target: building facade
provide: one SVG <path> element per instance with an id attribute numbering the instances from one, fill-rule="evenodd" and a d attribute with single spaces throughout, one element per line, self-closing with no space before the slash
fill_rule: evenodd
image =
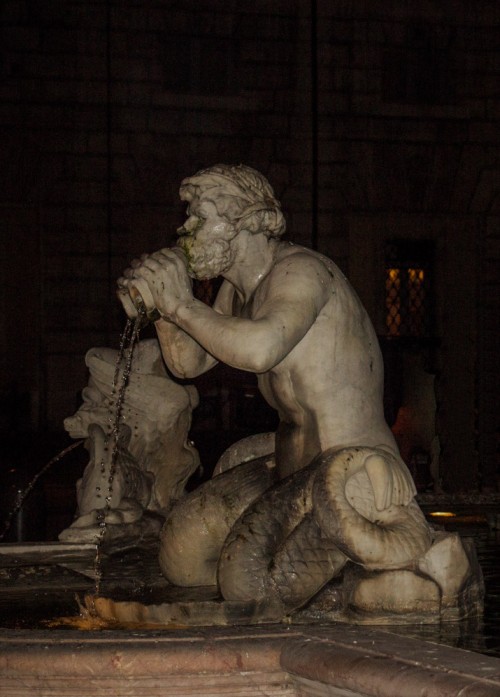
<path id="1" fill-rule="evenodd" d="M 132 257 L 168 245 L 184 216 L 177 194 L 181 178 L 215 162 L 245 163 L 267 174 L 284 206 L 291 241 L 314 247 L 333 257 L 352 281 L 372 317 L 387 360 L 387 411 L 407 460 L 428 462 L 434 483 L 452 491 L 498 486 L 498 376 L 500 252 L 499 170 L 500 166 L 500 9 L 495 1 L 445 0 L 439 3 L 355 0 L 257 0 L 247 5 L 228 0 L 46 0 L 4 0 L 0 11 L 1 33 L 0 136 L 4 155 L 0 190 L 3 248 L 0 398 L 4 407 L 0 431 L 6 435 L 61 430 L 62 418 L 73 412 L 86 379 L 83 355 L 91 345 L 117 345 L 124 318 L 114 294 L 115 280 Z"/>

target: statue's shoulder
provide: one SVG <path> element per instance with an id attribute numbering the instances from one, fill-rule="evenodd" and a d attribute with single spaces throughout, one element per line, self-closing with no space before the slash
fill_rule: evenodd
<path id="1" fill-rule="evenodd" d="M 275 269 L 279 271 L 283 271 L 292 269 L 299 273 L 302 271 L 306 272 L 312 269 L 322 274 L 327 274 L 331 277 L 338 275 L 343 276 L 340 270 L 334 262 L 324 255 L 316 251 L 306 247 L 288 242 L 284 242 L 280 246 L 276 259 Z"/>

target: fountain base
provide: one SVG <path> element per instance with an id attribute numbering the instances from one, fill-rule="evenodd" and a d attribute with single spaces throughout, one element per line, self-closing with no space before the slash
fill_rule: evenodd
<path id="1" fill-rule="evenodd" d="M 451 697 L 460 693 L 482 697 L 494 697 L 500 693 L 500 660 L 367 628 L 344 626 L 327 627 L 284 627 L 220 628 L 140 632 L 78 632 L 73 630 L 34 632 L 0 632 L 0 664 L 3 697 L 33 696 L 98 697 L 112 695 L 116 697 L 145 694 L 151 697 L 176 697 L 192 695 L 229 695 L 247 697 L 258 695 L 294 697 L 351 695 L 355 697 L 398 697 L 424 693 L 430 697 Z"/>
<path id="2" fill-rule="evenodd" d="M 158 539 L 137 547 L 113 551 L 102 549 L 97 570 L 95 544 L 42 543 L 0 544 L 0 572 L 3 582 L 0 592 L 0 603 L 4 605 L 4 618 L 10 614 L 11 622 L 6 626 L 19 626 L 18 615 L 25 616 L 24 611 L 13 603 L 13 598 L 38 607 L 54 605 L 47 618 L 53 620 L 55 614 L 77 614 L 79 609 L 74 597 L 85 598 L 86 614 L 102 619 L 111 626 L 185 627 L 249 625 L 275 623 L 311 624 L 336 622 L 371 625 L 437 625 L 481 616 L 483 609 L 484 585 L 472 540 L 461 540 L 456 533 L 436 533 L 435 543 L 414 568 L 376 571 L 370 571 L 350 562 L 344 569 L 342 576 L 334 579 L 305 605 L 292 611 L 275 602 L 243 602 L 222 600 L 216 587 L 181 588 L 170 585 L 161 573 L 158 562 Z M 422 573 L 431 570 L 435 579 Z M 97 592 L 96 573 L 100 576 Z"/>
<path id="3" fill-rule="evenodd" d="M 472 632 L 461 622 L 445 622 L 435 628 L 439 635 L 430 643 L 408 636 L 409 626 L 378 628 L 314 621 L 306 616 L 313 611 L 312 605 L 294 618 L 294 624 L 277 623 L 249 626 L 178 627 L 187 621 L 157 627 L 131 626 L 118 630 L 111 624 L 102 624 L 95 632 L 96 624 L 66 625 L 64 629 L 40 629 L 46 625 L 32 621 L 31 630 L 20 620 L 31 612 L 25 601 L 45 599 L 50 589 L 76 612 L 75 594 L 92 594 L 94 586 L 93 571 L 94 546 L 64 545 L 60 543 L 0 545 L 0 559 L 5 582 L 0 587 L 2 601 L 18 619 L 0 630 L 0 671 L 2 675 L 2 697 L 41 697 L 125 696 L 144 694 L 153 697 L 178 697 L 192 695 L 261 695 L 291 697 L 351 695 L 356 696 L 399 697 L 403 694 L 425 694 L 431 697 L 450 697 L 460 693 L 488 697 L 500 694 L 500 659 L 435 643 L 446 640 L 455 645 L 468 645 L 463 636 Z M 123 552 L 103 559 L 106 576 L 103 592 L 118 597 L 144 597 L 146 583 L 152 606 L 169 591 L 172 604 L 197 606 L 213 613 L 215 606 L 223 607 L 215 588 L 190 589 L 191 601 L 186 598 L 186 590 L 169 587 L 158 571 L 155 548 Z M 340 601 L 338 588 L 331 584 L 322 611 Z M 453 633 L 453 637 L 442 637 L 446 628 Z"/>
<path id="4" fill-rule="evenodd" d="M 125 623 L 144 623 L 150 626 L 224 626 L 287 622 L 294 623 L 326 623 L 339 622 L 374 625 L 387 624 L 435 624 L 481 616 L 483 611 L 484 583 L 473 542 L 469 539 L 462 540 L 458 534 L 435 531 L 433 544 L 425 554 L 404 568 L 388 570 L 370 570 L 349 562 L 344 568 L 341 577 L 335 578 L 322 589 L 306 604 L 298 608 L 286 608 L 276 599 L 247 602 L 227 601 L 217 596 L 217 588 L 212 589 L 213 597 L 201 599 L 191 588 L 175 589 L 177 597 L 172 597 L 173 587 L 167 587 L 154 599 L 129 598 L 121 593 L 117 596 L 87 598 L 87 605 L 99 618 L 112 622 Z"/>

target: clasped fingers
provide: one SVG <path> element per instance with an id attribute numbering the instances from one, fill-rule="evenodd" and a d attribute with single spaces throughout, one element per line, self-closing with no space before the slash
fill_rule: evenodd
<path id="1" fill-rule="evenodd" d="M 155 306 L 164 317 L 173 318 L 179 305 L 192 300 L 191 282 L 187 273 L 184 255 L 170 249 L 162 249 L 146 257 L 138 267 L 134 268 L 132 278 L 146 281 L 152 296 Z"/>

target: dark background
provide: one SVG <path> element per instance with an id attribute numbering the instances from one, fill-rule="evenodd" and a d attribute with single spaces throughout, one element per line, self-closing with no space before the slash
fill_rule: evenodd
<path id="1" fill-rule="evenodd" d="M 316 248 L 334 258 L 361 295 L 380 337 L 387 363 L 386 409 L 407 460 L 411 460 L 422 488 L 442 486 L 446 491 L 496 490 L 498 478 L 499 219 L 500 12 L 497 0 L 421 2 L 354 0 L 272 0 L 237 3 L 232 0 L 3 0 L 0 10 L 0 145 L 2 153 L 0 208 L 2 237 L 0 381 L 2 465 L 8 492 L 68 443 L 61 421 L 77 408 L 87 377 L 83 357 L 91 346 L 117 346 L 125 317 L 114 296 L 115 280 L 132 257 L 167 245 L 184 217 L 177 190 L 182 178 L 216 162 L 245 163 L 267 174 L 286 213 L 290 240 Z M 194 435 L 208 469 L 224 447 L 238 436 L 272 427 L 275 418 L 262 406 L 252 376 L 221 368 L 196 382 L 203 399 L 194 423 Z M 393 333 L 388 326 L 387 268 L 425 267 L 424 322 L 418 329 Z M 63 526 L 75 478 L 85 460 L 85 453 L 55 465 L 43 488 L 54 529 Z"/>

